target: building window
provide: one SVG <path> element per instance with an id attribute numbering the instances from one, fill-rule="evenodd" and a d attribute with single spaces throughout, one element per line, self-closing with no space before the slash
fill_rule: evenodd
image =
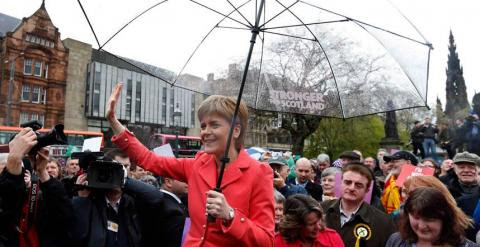
<path id="1" fill-rule="evenodd" d="M 170 125 L 173 125 L 174 123 L 174 119 L 173 115 L 174 111 L 174 90 L 172 87 L 170 94 L 170 112 L 169 117 L 170 115 Z"/>
<path id="2" fill-rule="evenodd" d="M 31 59 L 25 59 L 24 62 L 24 74 L 29 75 L 33 74 L 32 73 L 32 70 L 33 60 Z"/>
<path id="3" fill-rule="evenodd" d="M 166 121 L 166 109 L 167 93 L 167 88 L 162 88 L 162 120 L 165 121 Z"/>
<path id="4" fill-rule="evenodd" d="M 29 117 L 28 113 L 24 112 L 21 112 L 20 115 L 20 124 L 22 124 L 29 121 Z"/>
<path id="5" fill-rule="evenodd" d="M 40 45 L 51 48 L 55 47 L 54 46 L 54 42 L 47 39 L 41 38 L 31 34 L 27 34 L 25 37 L 25 40 L 28 42 Z"/>
<path id="6" fill-rule="evenodd" d="M 40 103 L 41 101 L 41 88 L 38 86 L 33 86 L 32 95 L 32 103 Z"/>
<path id="7" fill-rule="evenodd" d="M 191 94 L 191 126 L 193 127 L 195 124 L 195 94 Z"/>
<path id="8" fill-rule="evenodd" d="M 46 97 L 47 91 L 48 90 L 44 89 L 42 91 L 40 102 L 41 100 L 41 103 L 46 104 Z"/>
<path id="9" fill-rule="evenodd" d="M 38 121 L 39 119 L 39 121 L 43 126 L 45 121 L 45 116 L 44 115 L 40 115 Z"/>
<path id="10" fill-rule="evenodd" d="M 135 108 L 135 117 L 136 121 L 138 121 L 140 120 L 141 112 L 141 81 L 137 81 L 136 88 L 136 92 L 135 99 L 136 103 Z"/>
<path id="11" fill-rule="evenodd" d="M 28 84 L 23 84 L 22 87 L 22 100 L 23 102 L 27 102 L 30 101 L 30 85 Z"/>
<path id="12" fill-rule="evenodd" d="M 34 75 L 37 76 L 41 76 L 42 66 L 42 65 L 41 61 L 35 61 L 34 71 Z"/>
<path id="13" fill-rule="evenodd" d="M 100 94 L 101 72 L 99 71 L 95 71 L 94 78 L 93 77 L 94 82 L 93 99 L 93 114 L 98 116 L 99 112 Z M 96 70 L 101 68 L 99 66 L 95 66 L 96 68 Z"/>
<path id="14" fill-rule="evenodd" d="M 39 120 L 39 115 L 36 113 L 32 113 L 30 121 L 31 119 L 31 121 L 34 120 Z"/>
<path id="15" fill-rule="evenodd" d="M 127 87 L 126 104 L 126 119 L 130 119 L 131 114 L 132 96 L 132 90 L 133 84 L 132 86 L 132 81 L 133 80 L 129 79 L 127 81 Z"/>
<path id="16" fill-rule="evenodd" d="M 45 78 L 48 79 L 48 64 L 45 64 L 45 67 L 43 73 Z"/>

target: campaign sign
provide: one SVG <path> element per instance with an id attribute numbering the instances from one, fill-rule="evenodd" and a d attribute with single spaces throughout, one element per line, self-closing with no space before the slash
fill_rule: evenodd
<path id="1" fill-rule="evenodd" d="M 335 197 L 340 198 L 342 195 L 341 187 L 342 185 L 342 173 L 336 173 L 335 180 Z M 373 180 L 365 196 L 364 201 L 369 204 L 371 203 L 372 194 L 373 186 Z"/>
<path id="2" fill-rule="evenodd" d="M 396 186 L 398 187 L 402 187 L 406 179 L 411 176 L 433 175 L 435 170 L 433 168 L 425 167 L 421 167 L 410 165 L 403 165 L 401 172 L 396 181 Z"/>
<path id="3" fill-rule="evenodd" d="M 68 152 L 69 146 L 67 145 L 53 145 L 49 146 L 49 157 L 56 160 L 60 167 L 61 167 L 65 166 L 67 158 L 68 158 Z"/>

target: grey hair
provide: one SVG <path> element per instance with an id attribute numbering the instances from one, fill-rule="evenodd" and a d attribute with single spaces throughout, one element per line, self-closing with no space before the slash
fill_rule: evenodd
<path id="1" fill-rule="evenodd" d="M 286 199 L 285 198 L 280 192 L 275 189 L 274 190 L 274 198 L 276 203 L 283 203 L 281 204 L 285 203 Z"/>
<path id="2" fill-rule="evenodd" d="M 338 173 L 341 173 L 341 169 L 337 167 L 330 167 L 326 168 L 326 169 L 322 171 L 321 178 L 328 177 L 326 176 L 334 175 Z"/>
<path id="3" fill-rule="evenodd" d="M 326 162 L 330 163 L 330 158 L 327 154 L 321 153 L 323 154 L 319 154 L 317 157 L 317 161 L 320 163 L 322 163 Z"/>

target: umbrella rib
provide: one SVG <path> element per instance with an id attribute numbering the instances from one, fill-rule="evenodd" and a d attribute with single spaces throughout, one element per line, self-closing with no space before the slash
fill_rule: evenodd
<path id="1" fill-rule="evenodd" d="M 251 27 L 253 26 L 252 23 L 250 23 L 246 17 L 241 13 L 239 9 L 232 4 L 231 1 L 227 0 L 226 0 L 232 7 L 232 9 L 233 7 L 235 11 L 239 13 L 239 14 L 250 26 Z"/>
<path id="2" fill-rule="evenodd" d="M 251 26 L 233 18 L 229 16 L 230 15 L 236 11 L 233 11 L 228 15 L 226 15 L 205 5 L 198 2 L 194 0 L 190 0 L 190 1 L 199 5 L 205 8 L 222 16 L 238 23 L 248 28 L 251 28 Z M 252 0 L 250 0 L 246 2 L 247 3 L 251 1 Z M 242 6 L 246 4 L 244 3 L 244 4 Z"/>
<path id="3" fill-rule="evenodd" d="M 290 5 L 290 6 L 286 8 L 282 5 L 285 9 L 281 11 L 275 15 L 267 21 L 263 23 L 260 27 L 261 28 L 262 28 L 271 21 L 276 18 L 283 13 L 288 10 L 292 7 L 299 2 L 301 1 L 299 0 L 297 0 L 297 1 Z"/>
<path id="4" fill-rule="evenodd" d="M 196 47 L 185 63 L 182 68 L 179 72 L 175 78 L 175 79 L 172 84 L 173 85 L 175 85 L 178 79 L 178 78 L 192 58 L 203 43 L 207 38 L 218 26 L 221 22 L 230 17 L 228 16 L 235 12 L 236 11 L 231 11 L 228 15 L 224 15 L 222 14 L 224 17 L 205 35 L 201 41 Z M 241 5 L 239 6 L 241 7 L 245 5 L 251 1 L 252 0 L 248 0 Z M 191 0 L 192 1 L 194 2 L 195 1 Z"/>
<path id="5" fill-rule="evenodd" d="M 97 43 L 99 47 L 101 46 L 96 34 L 90 21 L 84 9 L 82 4 L 81 4 L 80 0 L 77 0 L 78 4 L 79 4 L 82 11 L 85 17 L 92 32 Z"/>
<path id="6" fill-rule="evenodd" d="M 422 42 L 414 39 L 385 29 L 368 23 L 352 18 L 349 17 L 321 7 L 302 1 L 302 3 L 303 3 L 310 6 L 330 13 L 336 15 L 343 17 L 354 22 L 360 23 L 360 24 L 364 25 L 383 31 L 399 37 L 407 39 L 413 42 L 414 42 L 427 46 L 431 47 L 433 46 L 429 43 Z"/>
<path id="7" fill-rule="evenodd" d="M 301 39 L 315 42 L 316 41 L 318 40 L 314 39 L 302 37 L 297 36 L 293 35 L 279 33 L 275 32 L 267 31 L 262 31 L 263 33 L 267 33 L 277 35 L 284 36 L 288 37 Z"/>
<path id="8" fill-rule="evenodd" d="M 228 26 L 222 26 L 218 25 L 215 27 L 219 28 L 228 29 L 243 30 L 251 31 L 251 29 L 249 28 L 236 27 Z"/>
<path id="9" fill-rule="evenodd" d="M 350 21 L 347 19 L 342 19 L 338 20 L 329 21 L 319 22 L 307 23 L 303 24 L 291 25 L 280 26 L 264 28 L 261 30 L 269 30 L 276 29 L 287 28 L 294 27 L 307 26 L 312 25 L 327 24 L 334 23 L 345 22 Z"/>
<path id="10" fill-rule="evenodd" d="M 147 12 L 163 3 L 167 1 L 168 0 L 163 0 L 163 1 L 156 3 L 150 7 L 143 11 L 128 22 L 123 26 L 114 34 L 101 46 L 100 47 L 99 49 L 101 49 L 108 43 L 118 34 L 130 24 L 138 18 Z"/>
<path id="11" fill-rule="evenodd" d="M 262 82 L 261 78 L 261 74 L 263 62 L 264 44 L 264 37 L 263 38 L 259 35 L 258 37 L 260 38 L 262 42 L 261 49 L 260 61 L 259 70 L 258 81 L 257 86 L 258 84 L 257 91 L 257 92 L 255 96 L 255 108 L 257 108 L 258 100 L 259 91 L 261 90 L 261 82 Z M 264 35 L 262 36 L 265 36 L 265 33 L 261 33 Z"/>
<path id="12" fill-rule="evenodd" d="M 344 118 L 345 116 L 345 114 L 342 101 L 341 99 L 337 81 L 334 70 L 333 69 L 330 60 L 323 47 L 316 36 L 308 26 L 305 26 L 305 27 L 311 34 L 313 36 L 320 47 L 323 53 L 324 54 L 330 69 L 332 73 L 333 79 L 335 83 L 335 85 L 337 89 L 337 94 L 339 99 L 341 111 Z M 304 23 L 298 16 L 294 14 L 291 10 L 287 9 L 287 11 L 295 17 L 300 23 L 304 24 Z M 274 0 L 281 5 L 285 8 L 286 8 L 282 3 L 277 0 Z"/>

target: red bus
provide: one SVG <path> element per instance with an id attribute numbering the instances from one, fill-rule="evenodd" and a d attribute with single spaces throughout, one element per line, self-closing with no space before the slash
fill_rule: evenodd
<path id="1" fill-rule="evenodd" d="M 104 146 L 104 137 L 103 133 L 99 132 L 84 131 L 70 130 L 63 130 L 67 138 L 69 145 L 78 146 L 82 146 L 85 139 L 96 137 L 102 137 L 102 149 Z M 0 147 L 0 152 L 8 152 L 5 147 L 13 136 L 19 132 L 22 128 L 20 127 L 0 126 L 0 146 L 3 146 L 3 148 Z M 43 128 L 37 131 L 41 133 L 46 133 L 50 131 L 50 129 L 43 129 Z"/>
<path id="2" fill-rule="evenodd" d="M 178 136 L 178 144 L 179 142 L 178 155 L 180 157 L 194 157 L 197 152 L 202 149 L 201 139 L 200 137 L 190 136 Z M 155 134 L 150 137 L 148 143 L 148 147 L 152 150 L 157 147 L 164 145 L 168 143 L 172 148 L 175 153 L 176 149 L 176 135 L 164 134 Z"/>

